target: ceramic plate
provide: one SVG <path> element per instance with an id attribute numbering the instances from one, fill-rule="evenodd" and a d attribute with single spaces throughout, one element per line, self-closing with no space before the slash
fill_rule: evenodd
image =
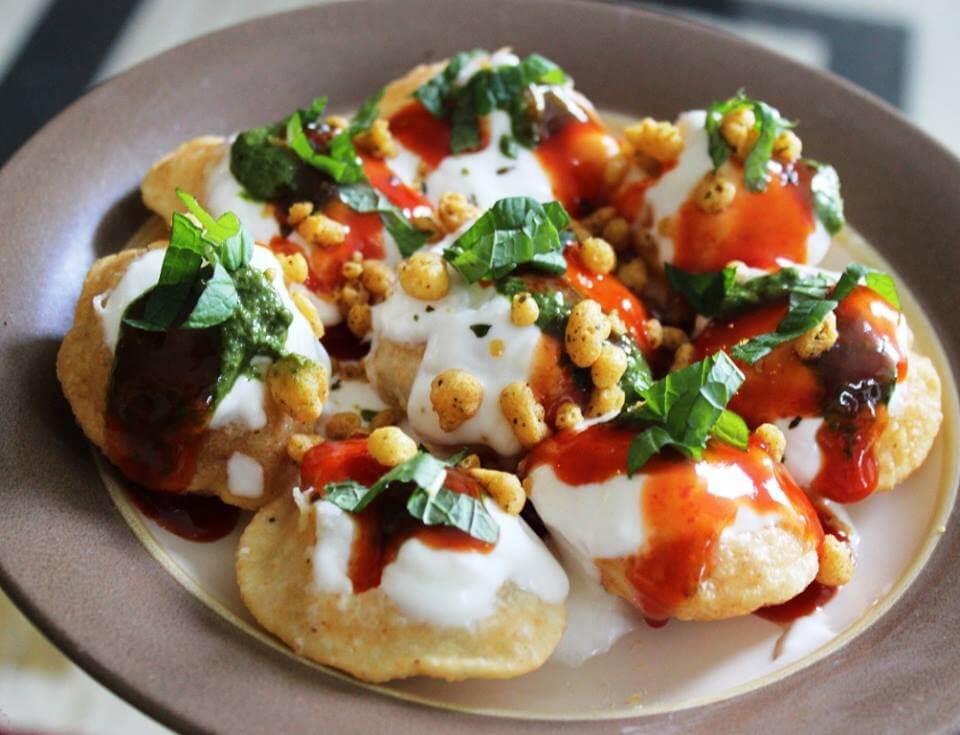
<path id="1" fill-rule="evenodd" d="M 797 731 L 949 730 L 960 720 L 960 691 L 949 684 L 960 663 L 954 640 L 960 606 L 960 572 L 953 563 L 960 537 L 948 520 L 957 487 L 955 362 L 960 336 L 954 238 L 960 227 L 960 163 L 888 107 L 850 85 L 728 36 L 678 20 L 613 5 L 518 0 L 387 3 L 357 0 L 259 20 L 209 36 L 156 58 L 94 90 L 39 132 L 0 173 L 0 306 L 2 310 L 0 437 L 6 481 L 0 489 L 0 582 L 41 628 L 81 665 L 131 702 L 172 727 L 190 731 L 243 732 L 328 730 L 441 733 L 458 724 L 479 731 L 605 730 L 683 732 L 693 729 Z M 844 246 L 858 260 L 888 265 L 900 281 L 906 311 L 923 350 L 933 357 L 944 380 L 944 430 L 924 469 L 896 492 L 852 507 L 859 526 L 871 524 L 861 543 L 858 577 L 825 611 L 827 633 L 791 639 L 760 618 L 634 631 L 609 653 L 575 669 L 550 662 L 538 673 L 509 682 L 450 684 L 417 680 L 375 689 L 296 659 L 249 621 L 232 586 L 231 539 L 206 546 L 182 542 L 141 517 L 92 455 L 59 392 L 54 373 L 55 351 L 72 318 L 73 302 L 91 260 L 125 246 L 149 218 L 138 199 L 138 180 L 155 159 L 194 134 L 227 133 L 277 118 L 320 92 L 348 111 L 370 91 L 414 64 L 463 48 L 505 46 L 546 54 L 570 72 L 601 110 L 668 117 L 744 87 L 802 121 L 805 146 L 839 168 L 849 219 L 876 251 L 854 238 Z"/>

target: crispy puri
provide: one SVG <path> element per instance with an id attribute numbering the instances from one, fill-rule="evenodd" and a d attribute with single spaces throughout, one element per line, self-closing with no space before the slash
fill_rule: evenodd
<path id="1" fill-rule="evenodd" d="M 672 615 L 680 620 L 703 621 L 724 619 L 750 613 L 763 606 L 782 603 L 802 592 L 816 576 L 819 564 L 816 545 L 811 542 L 804 542 L 788 531 L 778 527 L 770 527 L 731 535 L 722 534 L 713 552 L 713 567 L 700 582 L 695 593 L 677 606 Z M 629 557 L 596 560 L 605 588 L 630 602 L 635 598 L 633 587 L 628 578 Z"/>
<path id="2" fill-rule="evenodd" d="M 443 628 L 406 618 L 379 587 L 357 594 L 341 595 L 311 591 L 311 553 L 315 531 L 312 510 L 301 524 L 300 512 L 290 495 L 283 495 L 259 510 L 241 537 L 237 558 L 237 577 L 243 601 L 259 623 L 298 654 L 372 682 L 422 675 L 454 681 L 469 678 L 510 678 L 538 668 L 555 649 L 565 626 L 565 607 L 549 603 L 509 582 L 500 589 L 497 612 L 470 628 Z"/>
<path id="3" fill-rule="evenodd" d="M 213 171 L 229 153 L 229 143 L 225 138 L 218 136 L 202 136 L 187 141 L 152 165 L 141 184 L 141 194 L 144 204 L 166 222 L 170 221 L 174 211 L 185 211 L 185 206 L 176 193 L 177 188 L 194 193 L 201 205 L 206 206 L 205 195 L 208 181 Z"/>
<path id="4" fill-rule="evenodd" d="M 282 491 L 292 486 L 298 474 L 298 468 L 287 455 L 286 444 L 292 434 L 311 430 L 305 425 L 294 422 L 268 394 L 264 408 L 268 421 L 262 429 L 253 432 L 235 424 L 207 431 L 198 455 L 196 472 L 189 486 L 188 491 L 217 495 L 227 503 L 250 509 L 259 507 Z M 65 337 L 58 354 L 57 373 L 65 394 L 81 427 L 88 438 L 104 451 L 106 443 L 106 404 L 114 356 L 104 340 L 100 318 L 94 310 L 94 297 L 115 287 L 131 263 L 146 251 L 141 249 L 124 251 L 95 261 L 87 276 L 75 312 L 74 324 Z M 263 470 L 263 494 L 259 497 L 243 497 L 232 494 L 228 486 L 227 462 L 235 452 L 243 453 L 259 462 Z"/>
<path id="5" fill-rule="evenodd" d="M 889 420 L 877 441 L 874 451 L 878 464 L 878 490 L 888 490 L 905 479 L 923 463 L 930 451 L 942 423 L 941 386 L 940 379 L 930 359 L 910 350 L 908 357 L 908 370 L 906 380 L 896 388 L 904 393 L 894 398 L 899 410 L 889 412 Z"/>

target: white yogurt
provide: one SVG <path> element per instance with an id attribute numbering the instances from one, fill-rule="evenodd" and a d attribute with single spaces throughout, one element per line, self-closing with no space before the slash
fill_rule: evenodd
<path id="1" fill-rule="evenodd" d="M 550 465 L 539 465 L 529 475 L 533 483 L 530 498 L 542 519 L 554 536 L 558 537 L 575 553 L 585 559 L 603 559 L 644 553 L 652 526 L 644 511 L 643 495 L 647 477 L 641 473 L 629 479 L 624 473 L 599 482 L 572 486 L 561 480 Z M 737 502 L 737 515 L 722 533 L 737 534 L 778 525 L 782 517 L 779 512 L 761 513 L 740 499 L 752 497 L 755 491 L 754 481 L 740 466 L 730 464 L 701 462 L 696 465 L 696 474 L 704 479 L 711 494 Z M 785 507 L 791 507 L 789 500 L 778 486 L 768 483 L 765 487 L 772 500 Z"/>
<path id="2" fill-rule="evenodd" d="M 546 202 L 554 199 L 550 178 L 533 151 L 523 146 L 516 146 L 517 158 L 509 158 L 502 153 L 499 143 L 501 136 L 510 134 L 511 130 L 509 115 L 505 112 L 496 110 L 487 118 L 490 134 L 490 144 L 480 151 L 448 156 L 426 178 L 426 196 L 435 203 L 443 193 L 453 192 L 462 194 L 484 211 L 502 198 L 521 196 L 531 197 L 541 202 Z"/>
<path id="3" fill-rule="evenodd" d="M 774 422 L 782 431 L 786 439 L 786 448 L 783 461 L 789 473 L 801 487 L 809 487 L 813 480 L 819 472 L 822 465 L 821 451 L 816 439 L 817 432 L 823 423 L 823 417 L 807 417 L 800 419 L 798 423 L 791 428 L 794 419 L 779 419 Z"/>
<path id="4" fill-rule="evenodd" d="M 157 283 L 166 250 L 150 250 L 132 262 L 113 290 L 94 296 L 93 307 L 100 317 L 104 340 L 111 352 L 115 350 L 119 337 L 122 318 L 128 306 Z M 272 272 L 272 284 L 283 304 L 293 316 L 284 346 L 285 352 L 301 355 L 322 365 L 330 376 L 331 367 L 329 358 L 321 344 L 315 337 L 309 324 L 294 304 L 284 283 L 280 264 L 269 249 L 259 246 L 254 246 L 251 266 L 259 270 Z M 210 423 L 211 428 L 221 428 L 234 422 L 250 430 L 257 430 L 266 425 L 265 401 L 266 389 L 263 381 L 250 376 L 241 376 L 216 408 Z M 254 366 L 262 372 L 269 366 L 269 358 L 255 358 Z"/>
<path id="5" fill-rule="evenodd" d="M 373 309 L 374 350 L 378 339 L 385 338 L 408 344 L 427 344 L 406 407 L 408 420 L 414 431 L 424 440 L 443 445 L 477 443 L 489 446 L 502 455 L 516 455 L 521 447 L 499 405 L 499 393 L 511 382 L 528 379 L 542 332 L 535 326 L 518 327 L 510 321 L 510 301 L 491 288 L 467 286 L 451 274 L 451 290 L 445 298 L 430 303 L 411 297 L 399 288 L 384 302 Z M 457 368 L 466 370 L 481 382 L 483 397 L 478 413 L 450 432 L 443 431 L 430 400 L 431 383 L 440 372 Z M 490 350 L 494 339 L 502 342 L 502 354 L 495 357 Z M 476 325 L 490 326 L 483 337 L 470 328 Z"/>
<path id="6" fill-rule="evenodd" d="M 414 538 L 402 543 L 395 560 L 383 569 L 380 588 L 408 618 L 444 627 L 469 627 L 494 614 L 500 589 L 509 581 L 551 604 L 561 604 L 567 596 L 569 586 L 566 574 L 539 539 L 519 517 L 505 514 L 492 500 L 486 499 L 484 504 L 500 528 L 498 542 L 489 553 L 435 549 Z M 312 554 L 314 572 L 313 587 L 320 592 L 344 594 L 354 590 L 347 574 L 355 524 L 349 514 L 323 500 L 316 503 L 317 535 Z"/>
<path id="7" fill-rule="evenodd" d="M 263 469 L 259 462 L 253 458 L 240 452 L 234 452 L 227 462 L 228 488 L 230 493 L 239 497 L 257 498 L 262 496 L 263 492 L 264 478 Z"/>

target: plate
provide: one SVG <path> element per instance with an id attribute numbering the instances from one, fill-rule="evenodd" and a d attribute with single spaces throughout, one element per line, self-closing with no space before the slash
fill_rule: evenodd
<path id="1" fill-rule="evenodd" d="M 960 691 L 949 685 L 960 661 L 953 642 L 960 605 L 960 571 L 950 562 L 960 550 L 960 534 L 945 519 L 956 490 L 956 375 L 960 299 L 952 282 L 959 262 L 952 241 L 960 227 L 960 163 L 883 103 L 829 75 L 809 70 L 747 43 L 690 23 L 622 6 L 528 0 L 380 2 L 362 0 L 298 11 L 228 29 L 162 55 L 97 88 L 44 128 L 0 172 L 2 306 L 0 438 L 6 481 L 0 491 L 0 581 L 16 603 L 79 664 L 134 704 L 177 730 L 242 732 L 327 730 L 445 732 L 459 724 L 481 732 L 613 729 L 642 733 L 718 729 L 797 731 L 946 730 L 960 719 Z M 257 639 L 184 587 L 195 578 L 171 575 L 144 547 L 116 510 L 55 380 L 54 358 L 86 270 L 93 259 L 122 247 L 147 218 L 136 190 L 141 175 L 156 158 L 193 135 L 230 132 L 278 117 L 320 92 L 344 110 L 357 106 L 366 92 L 413 65 L 466 47 L 507 45 L 548 55 L 566 68 L 601 109 L 665 117 L 744 87 L 803 120 L 804 144 L 837 166 L 844 183 L 848 217 L 887 260 L 930 320 L 929 343 L 940 340 L 946 419 L 931 515 L 914 557 L 862 625 L 839 638 L 844 647 L 802 659 L 764 687 L 722 688 L 723 701 L 685 700 L 670 712 L 638 702 L 593 713 L 595 717 L 631 717 L 631 721 L 546 723 L 537 718 L 583 718 L 591 713 L 451 702 L 406 686 L 380 697 L 345 677 L 326 674 Z M 551 684 L 571 692 L 597 684 L 592 675 L 572 668 Z M 529 718 L 521 722 L 465 714 L 477 711 Z M 446 706 L 440 710 L 411 704 L 410 696 Z M 524 678 L 512 683 L 514 698 L 524 700 Z M 635 666 L 618 673 L 629 685 Z"/>

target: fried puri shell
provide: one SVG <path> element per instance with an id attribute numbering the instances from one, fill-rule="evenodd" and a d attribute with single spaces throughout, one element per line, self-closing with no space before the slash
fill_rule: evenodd
<path id="1" fill-rule="evenodd" d="M 175 211 L 185 211 L 186 207 L 176 194 L 177 188 L 193 193 L 202 205 L 206 204 L 204 195 L 207 190 L 207 183 L 213 171 L 229 153 L 229 142 L 221 136 L 202 136 L 187 141 L 155 163 L 148 172 L 141 183 L 141 196 L 145 206 L 157 214 L 168 224 Z"/>
<path id="2" fill-rule="evenodd" d="M 773 526 L 767 528 L 721 536 L 714 550 L 712 569 L 700 582 L 694 595 L 679 604 L 672 613 L 679 620 L 700 621 L 718 620 L 748 614 L 761 607 L 785 602 L 803 591 L 815 578 L 819 566 L 817 548 L 812 542 L 805 542 L 783 528 Z M 635 596 L 634 589 L 627 576 L 629 557 L 594 560 L 607 590 L 633 603 Z"/>
<path id="3" fill-rule="evenodd" d="M 378 587 L 359 594 L 339 595 L 312 591 L 311 550 L 316 536 L 313 509 L 301 524 L 299 510 L 290 495 L 284 495 L 259 510 L 242 535 L 237 556 L 237 578 L 244 603 L 260 624 L 301 656 L 342 670 L 370 683 L 422 675 L 454 681 L 470 678 L 506 679 L 532 671 L 544 663 L 558 643 L 565 625 L 565 607 L 542 601 L 539 597 L 510 583 L 501 587 L 497 612 L 470 628 L 444 628 L 407 618 Z"/>
<path id="4" fill-rule="evenodd" d="M 310 431 L 309 427 L 295 422 L 273 401 L 268 391 L 265 408 L 267 424 L 256 432 L 234 425 L 208 431 L 199 451 L 196 472 L 188 491 L 218 495 L 226 503 L 249 509 L 257 508 L 294 484 L 299 471 L 286 452 L 286 444 L 293 433 Z M 93 307 L 94 297 L 114 288 L 132 262 L 147 251 L 138 249 L 125 251 L 96 260 L 88 273 L 75 312 L 74 323 L 61 345 L 57 360 L 58 377 L 76 418 L 87 437 L 103 451 L 106 444 L 106 404 L 114 357 L 104 340 L 100 319 Z M 234 495 L 228 489 L 227 463 L 234 452 L 241 452 L 256 460 L 263 467 L 264 481 L 262 496 L 254 498 Z"/>
<path id="5" fill-rule="evenodd" d="M 897 397 L 896 402 L 900 407 L 899 411 L 888 414 L 889 419 L 874 448 L 874 452 L 878 465 L 878 490 L 888 490 L 905 479 L 923 463 L 930 451 L 942 423 L 941 386 L 940 379 L 930 359 L 911 350 L 908 354 L 908 368 L 906 380 L 896 388 L 904 394 Z"/>
<path id="6" fill-rule="evenodd" d="M 425 343 L 411 344 L 396 341 L 379 336 L 365 362 L 369 381 L 376 388 L 382 399 L 391 405 L 404 411 L 426 347 Z"/>

